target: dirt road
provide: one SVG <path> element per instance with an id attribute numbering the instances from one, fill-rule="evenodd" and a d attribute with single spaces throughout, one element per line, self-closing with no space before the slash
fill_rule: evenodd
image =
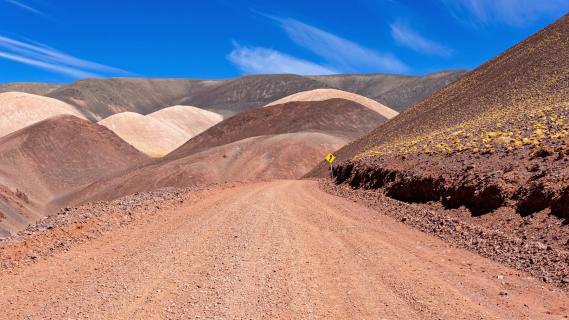
<path id="1" fill-rule="evenodd" d="M 209 193 L 199 200 L 128 225 L 34 263 L 0 273 L 0 319 L 135 319 L 162 318 L 169 319 L 513 319 L 564 319 L 569 313 L 569 297 L 561 291 L 477 255 L 451 247 L 442 241 L 412 229 L 383 215 L 351 202 L 320 191 L 314 181 L 276 181 L 244 185 Z"/>

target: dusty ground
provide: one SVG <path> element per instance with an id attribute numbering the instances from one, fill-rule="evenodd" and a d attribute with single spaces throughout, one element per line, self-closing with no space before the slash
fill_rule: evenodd
<path id="1" fill-rule="evenodd" d="M 354 189 L 347 185 L 337 185 L 327 179 L 322 179 L 319 186 L 327 192 L 361 203 L 421 231 L 434 235 L 451 243 L 512 267 L 529 273 L 544 282 L 553 284 L 569 290 L 569 226 L 545 210 L 530 216 L 521 217 L 511 208 L 501 208 L 493 212 L 480 216 L 474 215 L 466 208 L 447 209 L 435 202 L 416 204 L 408 204 L 392 199 L 376 190 Z"/>
<path id="2" fill-rule="evenodd" d="M 58 199 L 54 206 L 95 201 L 111 200 L 137 192 L 143 192 L 155 190 L 167 187 L 183 187 L 241 181 L 262 181 L 274 179 L 296 179 L 302 176 L 312 169 L 330 150 L 336 150 L 347 143 L 347 139 L 323 133 L 309 132 L 292 133 L 252 137 L 205 150 L 181 159 L 160 164 L 153 164 L 134 169 L 116 176 L 100 180 L 62 198 Z"/>
<path id="3" fill-rule="evenodd" d="M 440 240 L 410 228 L 382 214 L 352 202 L 320 191 L 316 182 L 302 181 L 275 181 L 181 194 L 159 199 L 153 204 L 151 197 L 142 202 L 138 209 L 129 206 L 136 200 L 129 198 L 98 209 L 116 220 L 124 216 L 134 216 L 131 221 L 99 233 L 93 232 L 81 241 L 43 252 L 33 257 L 9 255 L 20 245 L 30 245 L 25 236 L 4 243 L 0 251 L 3 268 L 0 272 L 0 307 L 6 319 L 60 319 L 65 318 L 116 319 L 176 318 L 241 319 L 285 319 L 320 318 L 325 319 L 561 319 L 568 317 L 569 296 L 561 290 L 472 253 L 452 247 Z M 80 221 L 30 233 L 29 237 L 50 242 L 50 234 L 66 228 L 66 233 L 71 239 L 82 233 Z M 137 215 L 147 209 L 154 213 Z"/>

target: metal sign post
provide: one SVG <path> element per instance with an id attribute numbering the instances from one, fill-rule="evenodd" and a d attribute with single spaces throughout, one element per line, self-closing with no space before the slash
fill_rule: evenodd
<path id="1" fill-rule="evenodd" d="M 330 169 L 332 177 L 334 175 L 333 170 L 333 163 L 336 157 L 334 154 L 330 153 L 329 152 L 325 158 L 325 159 L 330 165 Z"/>

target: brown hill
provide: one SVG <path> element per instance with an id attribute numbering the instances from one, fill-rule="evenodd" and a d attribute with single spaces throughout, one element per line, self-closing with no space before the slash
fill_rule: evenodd
<path id="1" fill-rule="evenodd" d="M 328 134 L 312 132 L 299 132 L 273 135 L 256 136 L 212 148 L 172 161 L 155 163 L 111 178 L 98 181 L 60 200 L 60 203 L 78 203 L 89 201 L 110 200 L 137 192 L 150 191 L 166 187 L 185 187 L 195 185 L 204 185 L 236 181 L 251 181 L 267 179 L 290 179 L 302 177 L 321 159 L 331 150 L 335 150 L 346 144 L 348 140 Z"/>
<path id="2" fill-rule="evenodd" d="M 196 91 L 208 88 L 214 81 L 206 81 L 183 79 L 154 79 L 120 78 L 111 78 L 109 79 L 84 79 L 61 87 L 46 94 L 49 96 L 66 102 L 76 106 L 89 118 L 97 121 L 116 113 L 129 111 L 143 114 L 147 114 L 169 106 L 176 105 L 180 100 Z"/>
<path id="3" fill-rule="evenodd" d="M 5 92 L 20 92 L 38 95 L 45 95 L 61 87 L 63 85 L 57 84 L 42 83 L 26 82 L 17 82 L 13 83 L 0 84 L 0 93 Z"/>
<path id="4" fill-rule="evenodd" d="M 38 210 L 46 207 L 49 202 L 67 192 L 106 176 L 111 175 L 135 165 L 140 164 L 147 160 L 145 156 L 129 145 L 109 130 L 101 126 L 73 116 L 63 115 L 48 119 L 13 133 L 0 139 L 0 185 L 7 187 L 13 194 L 20 193 L 28 201 L 36 205 Z M 6 224 L 11 221 L 0 221 L 0 229 Z"/>
<path id="5" fill-rule="evenodd" d="M 413 104 L 425 98 L 463 75 L 465 70 L 444 72 L 421 76 L 388 75 L 383 74 L 349 75 L 333 75 L 313 77 L 306 77 L 295 75 L 251 75 L 219 82 L 210 88 L 189 96 L 181 102 L 185 104 L 195 105 L 227 115 L 231 115 L 270 103 L 274 101 L 299 92 L 317 89 L 332 88 L 355 93 L 375 100 L 398 111 L 402 111 Z"/>
<path id="6" fill-rule="evenodd" d="M 385 117 L 355 102 L 343 99 L 332 99 L 324 101 L 298 101 L 262 108 L 257 108 L 237 115 L 221 122 L 191 139 L 186 143 L 164 158 L 168 160 L 178 159 L 206 149 L 255 136 L 297 132 L 323 132 L 351 140 L 367 132 L 387 120 Z"/>
<path id="7" fill-rule="evenodd" d="M 424 76 L 411 76 L 378 74 L 360 75 L 336 75 L 316 77 L 306 77 L 295 75 L 253 75 L 223 80 L 155 79 L 119 78 L 101 79 L 87 79 L 68 84 L 57 85 L 38 83 L 16 83 L 0 84 L 0 92 L 9 91 L 19 91 L 50 96 L 78 107 L 89 119 L 98 121 L 115 113 L 131 111 L 145 115 L 165 107 L 180 104 L 196 106 L 228 116 L 257 107 L 265 105 L 276 100 L 295 93 L 315 89 L 332 88 L 359 94 L 377 101 L 399 111 L 428 96 L 459 77 L 464 71 L 450 71 Z"/>
<path id="8" fill-rule="evenodd" d="M 333 99 L 328 101 L 295 102 L 250 110 L 223 121 L 195 137 L 171 154 L 143 167 L 130 170 L 118 176 L 98 181 L 67 197 L 63 201 L 80 202 L 88 200 L 108 200 L 139 191 L 147 191 L 167 186 L 183 187 L 198 184 L 277 178 L 299 178 L 320 161 L 329 152 L 335 150 L 386 120 L 379 114 L 359 104 L 344 99 Z"/>
<path id="9" fill-rule="evenodd" d="M 273 101 L 298 92 L 303 91 L 320 88 L 327 87 L 325 84 L 302 76 L 294 75 L 280 74 L 278 75 L 255 75 L 245 76 L 220 82 L 208 89 L 187 97 L 180 103 L 182 104 L 199 106 L 211 111 L 230 116 L 256 107 L 265 105 Z"/>
<path id="10" fill-rule="evenodd" d="M 467 72 L 463 70 L 450 71 L 440 72 L 422 76 L 395 75 L 383 74 L 335 75 L 312 77 L 314 79 L 323 83 L 330 87 L 358 94 L 375 100 L 399 112 L 403 111 L 414 104 L 428 97 L 442 88 L 464 75 Z"/>
<path id="11" fill-rule="evenodd" d="M 400 115 L 337 153 L 340 160 L 344 160 L 336 172 L 338 182 L 346 181 L 357 187 L 382 188 L 389 195 L 402 200 L 422 202 L 443 199 L 443 204 L 449 207 L 466 206 L 476 213 L 484 213 L 501 206 L 514 206 L 519 213 L 528 214 L 548 207 L 557 215 L 569 218 L 569 174 L 566 163 L 569 152 L 569 53 L 569 16 L 566 15 L 543 30 L 533 35 Z M 310 174 L 325 172 L 322 165 Z"/>

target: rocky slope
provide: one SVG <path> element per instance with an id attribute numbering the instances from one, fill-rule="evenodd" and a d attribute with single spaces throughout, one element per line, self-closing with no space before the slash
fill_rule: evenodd
<path id="1" fill-rule="evenodd" d="M 529 215 L 545 209 L 563 219 L 569 218 L 569 173 L 567 166 L 569 151 L 569 47 L 569 16 L 565 16 L 543 30 L 533 35 L 367 135 L 337 152 L 340 161 L 334 173 L 337 183 L 348 183 L 355 187 L 379 189 L 394 198 L 410 202 L 440 201 L 448 208 L 467 207 L 475 214 L 483 214 L 504 206 L 513 207 L 520 215 Z M 324 173 L 326 168 L 322 165 L 311 174 Z"/>
<path id="2" fill-rule="evenodd" d="M 10 205 L 11 209 L 18 208 L 29 209 L 28 204 L 35 210 L 34 214 L 15 218 L 15 214 L 5 215 L 4 219 L 0 219 L 0 230 L 6 231 L 13 222 L 19 219 L 27 223 L 34 220 L 39 215 L 45 214 L 50 202 L 56 198 L 81 186 L 145 162 L 147 158 L 112 132 L 104 127 L 73 116 L 61 115 L 40 122 L 13 133 L 0 139 L 0 185 L 5 187 L 4 198 L 8 199 L 4 203 L 6 207 L 11 203 L 17 206 Z"/>

